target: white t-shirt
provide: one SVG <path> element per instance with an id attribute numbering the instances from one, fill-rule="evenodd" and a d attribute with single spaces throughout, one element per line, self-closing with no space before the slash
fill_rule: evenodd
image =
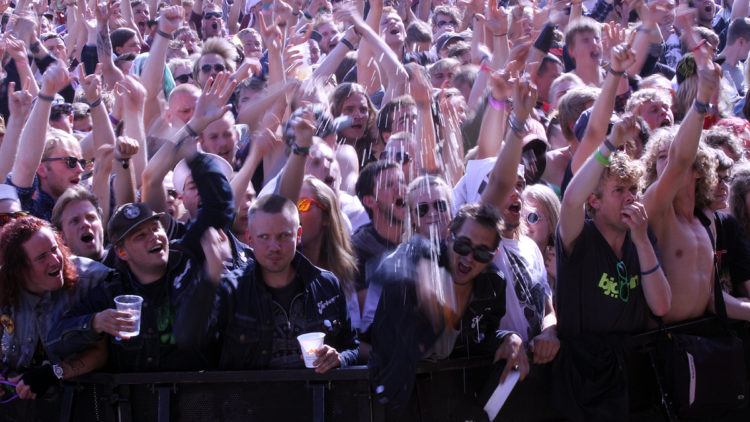
<path id="1" fill-rule="evenodd" d="M 489 182 L 489 175 L 496 161 L 496 157 L 490 157 L 479 160 L 469 160 L 466 166 L 465 173 L 456 185 L 453 191 L 452 210 L 452 214 L 455 215 L 460 207 L 464 204 L 478 202 L 483 191 Z"/>
<path id="2" fill-rule="evenodd" d="M 542 254 L 534 241 L 529 237 L 521 235 L 519 240 L 502 238 L 494 262 L 506 277 L 506 312 L 500 323 L 500 329 L 515 331 L 520 334 L 525 343 L 540 333 L 542 324 L 545 314 L 547 301 L 551 299 L 552 293 L 547 280 L 547 275 Z"/>

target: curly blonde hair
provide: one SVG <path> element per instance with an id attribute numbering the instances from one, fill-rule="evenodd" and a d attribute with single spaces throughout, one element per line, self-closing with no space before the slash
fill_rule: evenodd
<path id="1" fill-rule="evenodd" d="M 593 193 L 598 198 L 602 197 L 604 185 L 608 180 L 614 180 L 626 185 L 633 184 L 640 185 L 643 173 L 643 169 L 641 164 L 638 160 L 634 160 L 624 152 L 618 151 L 610 156 L 610 165 L 602 172 L 597 186 Z M 591 219 L 595 214 L 595 209 L 586 201 L 586 210 L 587 214 Z"/>
<path id="2" fill-rule="evenodd" d="M 750 236 L 750 211 L 747 206 L 745 198 L 750 191 L 750 165 L 744 165 L 739 167 L 735 167 L 735 171 L 733 177 L 733 181 L 730 190 L 730 208 L 732 215 L 740 221 L 744 229 L 746 235 Z"/>
<path id="3" fill-rule="evenodd" d="M 718 180 L 716 170 L 717 167 L 716 158 L 710 147 L 701 139 L 698 147 L 695 160 L 692 167 L 696 171 L 701 175 L 696 181 L 695 196 L 695 206 L 701 209 L 709 207 L 712 202 L 712 195 L 713 189 Z M 668 150 L 677 132 L 677 127 L 670 128 L 662 128 L 654 132 L 647 147 L 647 150 L 642 159 L 645 170 L 644 183 L 642 187 L 643 191 L 656 181 L 657 177 L 656 170 L 656 164 L 658 155 L 660 151 Z"/>

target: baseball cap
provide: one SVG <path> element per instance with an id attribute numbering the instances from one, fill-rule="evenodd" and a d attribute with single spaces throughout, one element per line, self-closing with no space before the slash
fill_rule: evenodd
<path id="1" fill-rule="evenodd" d="M 15 187 L 7 184 L 0 184 L 0 200 L 10 199 L 20 204 L 20 201 Z"/>
<path id="2" fill-rule="evenodd" d="M 453 41 L 463 41 L 465 38 L 461 35 L 457 33 L 445 33 L 438 38 L 435 44 L 437 49 L 435 51 L 439 53 L 447 44 Z"/>
<path id="3" fill-rule="evenodd" d="M 151 209 L 148 204 L 141 202 L 139 203 L 131 203 L 120 206 L 109 221 L 107 228 L 108 237 L 111 243 L 115 244 L 121 241 L 132 231 L 138 226 L 143 223 L 155 219 L 160 219 L 165 213 L 154 213 Z"/>

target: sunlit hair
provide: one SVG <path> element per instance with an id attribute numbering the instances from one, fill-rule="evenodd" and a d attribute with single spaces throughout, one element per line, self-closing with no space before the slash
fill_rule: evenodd
<path id="1" fill-rule="evenodd" d="M 526 187 L 523 192 L 524 201 L 532 199 L 538 204 L 539 210 L 543 213 L 549 224 L 550 230 L 547 241 L 547 245 L 552 245 L 554 240 L 554 232 L 559 220 L 561 203 L 556 193 L 548 186 L 541 184 L 534 184 Z"/>
<path id="2" fill-rule="evenodd" d="M 193 79 L 197 81 L 199 76 L 201 59 L 208 54 L 214 54 L 218 55 L 222 58 L 227 71 L 231 73 L 235 71 L 236 62 L 238 55 L 237 49 L 228 41 L 226 39 L 218 37 L 211 37 L 204 42 L 200 55 L 195 61 L 193 65 Z"/>
<path id="3" fill-rule="evenodd" d="M 674 113 L 675 121 L 680 122 L 684 118 L 697 95 L 698 83 L 699 78 L 697 74 L 694 74 L 684 79 L 679 85 L 675 93 L 675 108 Z"/>
<path id="4" fill-rule="evenodd" d="M 368 129 L 372 127 L 375 122 L 377 111 L 369 97 L 365 89 L 362 85 L 355 83 L 341 83 L 334 91 L 331 95 L 330 101 L 331 105 L 331 112 L 334 118 L 341 116 L 344 102 L 354 94 L 360 94 L 364 96 L 366 100 L 368 109 Z"/>
<path id="5" fill-rule="evenodd" d="M 570 90 L 559 99 L 557 108 L 560 127 L 564 138 L 570 142 L 575 140 L 576 136 L 573 130 L 577 121 L 581 114 L 589 108 L 589 104 L 594 102 L 600 93 L 599 89 L 588 87 L 578 87 Z"/>
<path id="6" fill-rule="evenodd" d="M 715 153 L 702 140 L 698 147 L 695 160 L 692 167 L 701 176 L 696 180 L 695 197 L 695 207 L 701 209 L 709 207 L 712 202 L 712 195 L 713 189 L 717 182 L 716 165 Z M 645 170 L 645 174 L 642 186 L 643 191 L 647 190 L 649 186 L 655 182 L 657 178 L 656 171 L 656 164 L 659 151 L 668 151 L 678 129 L 674 128 L 661 128 L 654 132 L 649 141 L 646 152 L 643 156 L 642 161 Z"/>
<path id="7" fill-rule="evenodd" d="M 744 229 L 746 235 L 750 237 L 750 211 L 747 206 L 746 198 L 750 190 L 750 165 L 745 164 L 741 166 L 736 167 L 733 176 L 733 181 L 730 190 L 730 195 L 729 202 L 732 215 L 740 221 Z"/>
<path id="8" fill-rule="evenodd" d="M 77 140 L 71 135 L 61 130 L 54 128 L 48 128 L 47 134 L 42 156 L 42 160 L 48 158 L 52 155 L 53 151 L 59 147 L 71 148 L 77 151 L 80 157 L 80 146 Z"/>
<path id="9" fill-rule="evenodd" d="M 67 188 L 63 194 L 58 198 L 52 211 L 51 221 L 56 229 L 62 231 L 62 215 L 67 206 L 73 203 L 84 201 L 90 202 L 96 210 L 100 219 L 102 214 L 98 199 L 94 194 L 85 187 L 80 185 Z"/>
<path id="10" fill-rule="evenodd" d="M 610 156 L 610 163 L 601 174 L 598 184 L 593 193 L 598 198 L 602 197 L 604 185 L 609 180 L 613 180 L 626 186 L 631 186 L 633 185 L 640 186 L 641 178 L 643 174 L 643 169 L 641 164 L 638 160 L 634 160 L 624 152 L 618 152 Z M 587 201 L 586 206 L 586 210 L 589 216 L 593 218 L 595 211 Z"/>
<path id="11" fill-rule="evenodd" d="M 573 21 L 568 24 L 565 35 L 565 43 L 568 47 L 569 50 L 575 46 L 575 35 L 580 33 L 581 34 L 588 32 L 593 32 L 597 37 L 601 37 L 601 26 L 599 22 L 587 17 L 583 17 Z"/>
<path id="12" fill-rule="evenodd" d="M 647 102 L 659 102 L 667 105 L 671 108 L 672 104 L 672 99 L 670 94 L 664 90 L 659 88 L 645 88 L 634 92 L 632 96 L 628 100 L 625 109 L 626 112 L 631 112 L 639 106 Z"/>
<path id="13" fill-rule="evenodd" d="M 420 191 L 429 189 L 433 187 L 442 190 L 448 202 L 448 211 L 452 210 L 452 189 L 443 178 L 431 175 L 424 175 L 416 178 L 407 186 L 407 203 L 409 210 L 413 210 L 417 206 L 416 199 Z M 416 227 L 419 219 L 414 218 L 412 211 L 407 214 L 412 220 L 412 224 L 407 226 L 413 232 L 406 234 L 410 237 L 417 232 Z"/>
<path id="14" fill-rule="evenodd" d="M 742 143 L 739 138 L 736 137 L 731 129 L 727 127 L 713 126 L 712 128 L 702 133 L 703 139 L 709 147 L 720 149 L 726 147 L 730 154 L 729 158 L 733 160 L 741 158 L 744 150 Z"/>
<path id="15" fill-rule="evenodd" d="M 494 230 L 496 235 L 495 241 L 492 246 L 495 250 L 499 245 L 504 227 L 501 215 L 493 206 L 487 204 L 469 203 L 462 206 L 456 214 L 449 227 L 451 233 L 456 234 L 460 231 L 465 221 L 470 219 L 485 227 Z"/>
<path id="16" fill-rule="evenodd" d="M 354 283 L 357 271 L 357 263 L 351 243 L 348 231 L 344 222 L 339 201 L 332 189 L 323 182 L 313 176 L 307 175 L 303 182 L 312 190 L 314 199 L 325 207 L 327 211 L 323 211 L 324 217 L 329 223 L 328 230 L 323 231 L 323 238 L 321 245 L 319 266 L 334 273 L 337 277 L 342 287 L 347 294 L 354 293 Z"/>
<path id="17" fill-rule="evenodd" d="M 48 222 L 31 216 L 17 219 L 4 226 L 0 236 L 0 307 L 15 306 L 18 295 L 26 282 L 25 278 L 30 264 L 30 259 L 26 254 L 23 244 L 43 229 L 47 229 L 54 234 L 57 245 L 62 252 L 63 260 L 62 272 L 64 280 L 64 289 L 71 289 L 75 286 L 77 279 L 75 266 L 70 260 L 71 252 L 64 244 L 61 237 Z"/>

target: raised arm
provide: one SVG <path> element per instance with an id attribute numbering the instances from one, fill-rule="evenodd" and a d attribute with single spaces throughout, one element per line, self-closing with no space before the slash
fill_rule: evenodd
<path id="1" fill-rule="evenodd" d="M 536 88 L 527 77 L 521 78 L 516 73 L 513 84 L 514 108 L 509 120 L 509 128 L 504 142 L 498 153 L 497 158 L 489 177 L 489 183 L 481 195 L 480 202 L 492 205 L 499 210 L 503 209 L 503 205 L 517 183 L 517 169 L 521 159 L 523 135 L 525 135 L 527 118 L 535 106 L 537 95 Z M 507 90 L 508 75 L 494 72 L 492 76 L 492 92 L 500 96 Z M 503 118 L 504 112 L 491 105 L 487 109 L 484 120 L 499 120 Z M 482 131 L 484 132 L 484 121 Z"/>
<path id="2" fill-rule="evenodd" d="M 672 203 L 681 185 L 686 173 L 691 171 L 696 156 L 705 117 L 711 100 L 714 94 L 719 87 L 722 73 L 720 66 L 711 60 L 711 47 L 707 45 L 702 45 L 695 52 L 695 58 L 698 69 L 699 82 L 695 101 L 685 117 L 670 147 L 667 164 L 662 174 L 646 192 L 644 200 L 650 219 L 658 221 L 663 213 Z"/>
<path id="3" fill-rule="evenodd" d="M 481 73 L 487 73 L 491 79 L 491 88 L 488 99 L 489 103 L 486 109 L 482 121 L 477 146 L 477 159 L 482 159 L 494 156 L 499 152 L 506 129 L 507 114 L 510 110 L 508 100 L 512 93 L 513 87 L 509 82 L 510 74 L 504 71 L 496 71 L 491 75 L 486 71 Z"/>
<path id="4" fill-rule="evenodd" d="M 420 149 L 417 159 L 419 169 L 428 173 L 434 173 L 439 171 L 437 137 L 432 112 L 432 87 L 430 82 L 423 67 L 414 63 L 409 64 L 411 75 L 408 82 L 409 90 L 417 106 L 417 117 L 415 137 L 419 143 Z"/>
<path id="5" fill-rule="evenodd" d="M 378 70 L 378 66 L 374 59 L 376 57 L 370 44 L 366 43 L 360 45 L 357 56 L 357 82 L 366 88 L 366 92 L 371 95 L 380 90 L 382 85 L 381 76 Z M 370 3 L 370 9 L 366 21 L 367 26 L 372 30 L 379 34 L 380 21 L 382 17 L 383 0 L 372 0 Z M 431 4 L 431 0 L 427 1 Z"/>
<path id="6" fill-rule="evenodd" d="M 18 187 L 27 188 L 32 186 L 36 171 L 41 161 L 44 148 L 52 101 L 59 90 L 69 84 L 70 77 L 66 69 L 56 63 L 47 68 L 43 76 L 42 87 L 21 135 L 22 153 L 17 154 L 12 171 L 12 183 Z"/>
<path id="7" fill-rule="evenodd" d="M 285 79 L 283 56 L 283 44 L 282 33 L 278 26 L 278 21 L 267 24 L 265 18 L 262 13 L 258 13 L 261 30 L 260 31 L 267 49 L 268 57 L 268 83 L 269 87 L 282 83 Z"/>
<path id="8" fill-rule="evenodd" d="M 3 181 L 6 179 L 14 164 L 21 135 L 23 129 L 30 112 L 33 96 L 28 89 L 31 84 L 31 79 L 27 78 L 25 83 L 23 89 L 15 92 L 15 82 L 10 82 L 8 88 L 8 102 L 10 114 L 2 144 L 0 146 L 0 175 Z"/>
<path id="9" fill-rule="evenodd" d="M 103 74 L 103 82 L 109 89 L 113 89 L 116 83 L 124 78 L 122 71 L 114 65 L 114 61 L 112 57 L 113 53 L 110 36 L 109 25 L 108 21 L 113 10 L 117 5 L 104 2 L 97 4 L 96 11 L 97 28 L 98 30 L 96 41 L 97 55 L 102 66 Z"/>
<path id="10" fill-rule="evenodd" d="M 296 203 L 299 198 L 299 193 L 303 183 L 305 166 L 309 154 L 309 150 L 313 143 L 313 136 L 315 129 L 315 116 L 309 108 L 293 122 L 295 135 L 295 146 L 303 153 L 298 153 L 294 152 L 290 154 L 281 176 L 278 194 L 287 198 Z"/>
<path id="11" fill-rule="evenodd" d="M 155 100 L 160 92 L 164 89 L 162 81 L 166 64 L 166 59 L 169 42 L 173 38 L 173 34 L 181 25 L 183 18 L 183 8 L 180 6 L 171 6 L 166 8 L 162 9 L 158 22 L 157 36 L 153 39 L 149 54 L 144 64 L 141 74 L 141 82 L 146 89 L 147 95 L 147 100 Z"/>
<path id="12" fill-rule="evenodd" d="M 13 60 L 17 69 L 20 81 L 31 80 L 31 81 L 35 80 L 34 75 L 28 60 L 27 50 L 23 41 L 19 39 L 14 38 L 11 34 L 7 34 L 5 38 L 5 50 Z M 39 91 L 38 84 L 34 83 L 29 85 L 28 90 L 31 95 L 36 96 Z"/>
<path id="13" fill-rule="evenodd" d="M 635 60 L 635 53 L 628 44 L 622 44 L 614 48 L 611 58 L 610 69 L 607 73 L 601 92 L 595 101 L 585 133 L 571 161 L 571 169 L 574 175 L 596 149 L 606 135 L 608 125 L 614 108 L 617 89 L 621 79 L 625 75 L 625 71 Z"/>
<path id="14" fill-rule="evenodd" d="M 131 163 L 135 170 L 136 186 L 140 187 L 142 182 L 141 178 L 147 162 L 147 147 L 144 123 L 144 109 L 146 92 L 144 87 L 137 79 L 132 76 L 127 76 L 123 81 L 119 82 L 115 90 L 115 94 L 123 97 L 124 113 L 124 129 L 123 134 L 128 137 L 135 140 L 139 143 L 140 147 L 136 154 L 132 158 Z"/>

